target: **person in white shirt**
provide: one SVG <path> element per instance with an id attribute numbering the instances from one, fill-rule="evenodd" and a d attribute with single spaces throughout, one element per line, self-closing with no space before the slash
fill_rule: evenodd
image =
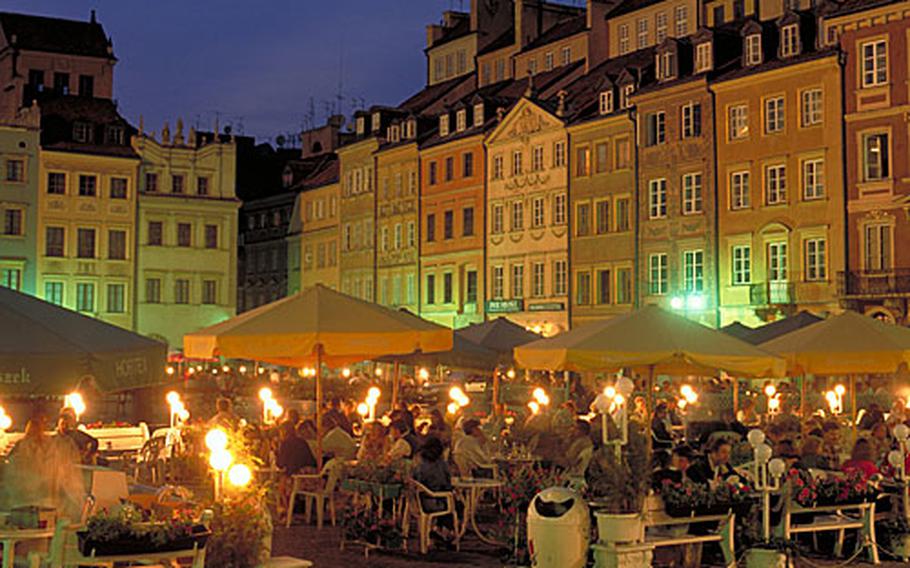
<path id="1" fill-rule="evenodd" d="M 406 423 L 399 420 L 392 422 L 389 433 L 392 442 L 384 461 L 387 463 L 392 463 L 404 459 L 413 459 L 415 448 L 408 439 L 409 430 Z"/>
<path id="2" fill-rule="evenodd" d="M 464 435 L 457 441 L 453 451 L 453 458 L 462 477 L 474 477 L 485 470 L 489 471 L 492 467 L 492 461 L 486 449 L 486 437 L 480 427 L 479 421 L 472 419 L 465 421 L 463 427 Z"/>

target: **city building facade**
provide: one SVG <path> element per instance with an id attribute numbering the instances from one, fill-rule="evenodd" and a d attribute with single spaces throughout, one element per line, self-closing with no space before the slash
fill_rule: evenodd
<path id="1" fill-rule="evenodd" d="M 22 291 L 33 295 L 37 294 L 37 261 L 39 138 L 40 120 L 36 108 L 21 110 L 17 120 L 0 121 L 0 202 L 0 214 L 2 218 L 0 229 L 0 286 Z"/>

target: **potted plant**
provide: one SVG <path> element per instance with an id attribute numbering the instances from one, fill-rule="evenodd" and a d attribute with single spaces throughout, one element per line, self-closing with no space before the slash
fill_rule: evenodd
<path id="1" fill-rule="evenodd" d="M 207 546 L 205 559 L 207 567 L 253 568 L 267 562 L 271 554 L 272 522 L 265 499 L 265 489 L 247 491 L 228 498 L 215 504 L 211 527 L 212 533 Z"/>
<path id="2" fill-rule="evenodd" d="M 206 527 L 194 522 L 190 515 L 179 514 L 167 519 L 157 519 L 145 514 L 134 506 L 127 505 L 114 512 L 102 511 L 90 517 L 87 522 L 86 529 L 77 533 L 80 551 L 86 556 L 112 556 L 129 554 L 177 551 L 205 547 L 207 540 L 211 534 Z"/>
<path id="3" fill-rule="evenodd" d="M 618 456 L 614 447 L 605 447 L 595 452 L 585 476 L 589 495 L 597 521 L 599 542 L 613 544 L 640 541 L 643 537 L 642 513 L 644 502 L 650 487 L 650 450 L 646 431 L 642 424 L 630 421 L 628 441 Z"/>

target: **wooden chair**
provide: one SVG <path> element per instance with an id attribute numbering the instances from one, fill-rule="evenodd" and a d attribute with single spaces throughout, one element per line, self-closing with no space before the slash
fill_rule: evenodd
<path id="1" fill-rule="evenodd" d="M 286 521 L 286 527 L 290 527 L 293 518 L 295 499 L 299 495 L 305 498 L 305 518 L 307 523 L 311 522 L 312 509 L 311 502 L 316 507 L 317 527 L 321 529 L 323 525 L 325 509 L 328 505 L 332 525 L 336 527 L 337 521 L 334 494 L 338 483 L 343 463 L 337 459 L 332 459 L 325 464 L 321 472 L 314 474 L 297 474 L 292 476 L 292 487 L 288 504 L 288 509 Z M 304 487 L 310 484 L 316 488 Z"/>
<path id="2" fill-rule="evenodd" d="M 439 492 L 430 491 L 426 486 L 414 480 L 408 480 L 406 490 L 405 511 L 403 517 L 403 533 L 406 543 L 410 529 L 410 517 L 416 517 L 421 554 L 426 554 L 429 549 L 431 528 L 434 520 L 452 514 L 456 547 L 460 547 L 460 540 L 458 528 L 458 517 L 455 502 L 455 495 L 453 491 Z M 444 501 L 446 506 L 443 510 L 431 512 L 424 510 L 422 498 L 429 498 Z"/>

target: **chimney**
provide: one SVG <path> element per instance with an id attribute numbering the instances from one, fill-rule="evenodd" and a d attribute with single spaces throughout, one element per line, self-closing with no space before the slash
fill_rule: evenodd
<path id="1" fill-rule="evenodd" d="M 609 44 L 607 15 L 618 2 L 614 0 L 587 0 L 587 7 L 586 11 L 588 35 L 588 55 L 586 59 L 586 73 L 607 59 L 609 55 Z"/>
<path id="2" fill-rule="evenodd" d="M 514 43 L 520 50 L 523 46 L 523 39 L 524 35 L 523 24 L 524 0 L 514 0 L 514 26 L 515 36 Z"/>
<path id="3" fill-rule="evenodd" d="M 431 24 L 426 27 L 427 37 L 427 47 L 430 48 L 441 38 L 443 34 L 443 29 L 441 25 L 435 24 Z"/>
<path id="4" fill-rule="evenodd" d="M 479 0 L 470 0 L 470 31 L 474 32 L 478 31 L 479 27 Z"/>

